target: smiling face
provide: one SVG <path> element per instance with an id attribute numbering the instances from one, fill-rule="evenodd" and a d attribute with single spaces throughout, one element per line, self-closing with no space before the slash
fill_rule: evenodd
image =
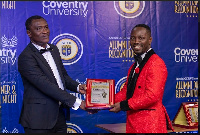
<path id="1" fill-rule="evenodd" d="M 144 53 L 149 50 L 151 46 L 152 38 L 146 28 L 142 27 L 136 27 L 131 31 L 130 42 L 131 48 L 132 48 L 135 54 L 140 55 Z"/>
<path id="2" fill-rule="evenodd" d="M 46 47 L 46 45 L 49 41 L 49 35 L 50 33 L 47 22 L 42 18 L 40 19 L 36 19 L 32 20 L 31 24 L 29 28 L 29 30 L 27 30 L 27 33 L 29 37 L 32 42 L 43 47 Z"/>

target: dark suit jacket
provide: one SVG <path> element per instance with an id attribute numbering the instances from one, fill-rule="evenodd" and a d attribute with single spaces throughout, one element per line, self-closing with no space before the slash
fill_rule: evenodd
<path id="1" fill-rule="evenodd" d="M 18 69 L 21 75 L 24 87 L 23 103 L 20 117 L 19 122 L 22 126 L 34 129 L 52 129 L 55 124 L 57 120 L 59 109 L 59 100 L 67 107 L 72 107 L 75 102 L 76 97 L 70 94 L 66 91 L 59 88 L 55 78 L 51 69 L 44 57 L 39 52 L 32 43 L 29 43 L 27 47 L 23 51 L 18 58 Z M 77 92 L 78 83 L 70 78 L 67 73 L 63 65 L 58 48 L 54 45 L 49 44 L 53 49 L 51 53 L 55 62 L 62 81 L 65 89 L 71 90 L 72 91 Z"/>

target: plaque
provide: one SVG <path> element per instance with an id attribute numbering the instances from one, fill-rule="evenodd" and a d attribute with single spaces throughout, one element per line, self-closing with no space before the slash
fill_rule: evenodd
<path id="1" fill-rule="evenodd" d="M 180 107 L 173 121 L 172 122 L 174 126 L 177 126 L 187 128 L 197 128 L 198 126 L 198 102 L 183 102 Z"/>
<path id="2" fill-rule="evenodd" d="M 86 100 L 86 108 L 89 109 L 109 109 L 112 107 L 110 106 L 114 104 L 115 85 L 115 81 L 112 79 L 87 79 L 87 83 Z"/>

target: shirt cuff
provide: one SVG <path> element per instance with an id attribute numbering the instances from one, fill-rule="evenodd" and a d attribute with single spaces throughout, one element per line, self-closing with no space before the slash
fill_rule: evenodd
<path id="1" fill-rule="evenodd" d="M 77 92 L 81 93 L 79 91 L 79 85 L 81 85 L 80 83 L 77 87 Z"/>
<path id="2" fill-rule="evenodd" d="M 77 110 L 81 104 L 82 100 L 77 98 L 76 99 L 76 100 L 72 108 L 73 110 Z"/>

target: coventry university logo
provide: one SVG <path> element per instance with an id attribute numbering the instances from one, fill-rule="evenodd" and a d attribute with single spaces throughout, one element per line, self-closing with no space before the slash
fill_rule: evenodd
<path id="1" fill-rule="evenodd" d="M 127 79 L 127 76 L 122 78 L 117 82 L 115 89 L 115 94 L 119 92 L 119 90 L 120 92 L 123 87 Z"/>
<path id="2" fill-rule="evenodd" d="M 19 133 L 19 130 L 16 128 L 15 128 L 11 131 L 9 131 L 5 128 L 7 127 L 5 127 L 2 132 L 3 133 Z"/>
<path id="3" fill-rule="evenodd" d="M 67 133 L 83 133 L 83 132 L 80 127 L 74 124 L 70 123 L 66 123 L 67 125 Z"/>
<path id="4" fill-rule="evenodd" d="M 5 35 L 1 37 L 1 41 L 0 56 L 0 63 L 3 64 L 9 64 L 14 65 L 16 62 L 17 57 L 16 56 L 17 48 L 16 50 L 17 42 L 18 41 L 16 36 L 13 36 L 11 39 L 7 38 Z"/>
<path id="5" fill-rule="evenodd" d="M 70 65 L 76 63 L 81 57 L 83 53 L 83 47 L 82 43 L 79 38 L 74 35 L 67 33 L 63 33 L 65 34 L 61 34 L 57 36 L 53 39 L 51 43 L 56 45 L 58 48 L 60 52 L 61 57 L 63 61 L 63 64 L 66 65 Z"/>
<path id="6" fill-rule="evenodd" d="M 5 37 L 5 34 L 1 39 L 2 43 L 2 47 L 4 47 L 9 48 L 9 49 L 17 46 L 17 39 L 14 35 L 11 39 L 7 39 L 9 38 Z"/>
<path id="7" fill-rule="evenodd" d="M 127 18 L 134 18 L 140 15 L 143 11 L 145 6 L 145 2 L 143 1 L 114 1 L 114 7 L 117 13 L 121 16 Z"/>

